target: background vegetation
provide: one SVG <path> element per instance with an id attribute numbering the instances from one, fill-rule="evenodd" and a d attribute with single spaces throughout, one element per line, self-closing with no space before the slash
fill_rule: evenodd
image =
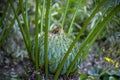
<path id="1" fill-rule="evenodd" d="M 120 78 L 120 21 L 120 0 L 64 0 L 48 0 L 50 1 L 42 0 L 5 0 L 0 3 L 1 10 L 0 11 L 1 16 L 0 17 L 0 74 L 0 78 L 4 80 L 11 79 L 11 80 L 16 79 L 16 80 L 27 79 L 35 79 L 33 80 L 47 79 L 54 80 L 58 80 L 56 79 L 63 80 L 71 80 L 69 79 L 78 80 L 76 79 L 83 80 L 119 80 Z M 50 50 L 48 49 L 56 47 L 49 46 L 49 38 L 50 32 L 54 33 L 56 26 L 61 26 L 65 33 L 60 35 L 67 35 L 72 41 L 66 51 L 64 51 L 64 54 L 60 55 L 63 58 L 57 64 L 57 68 L 54 73 L 51 74 L 49 69 L 50 65 L 50 61 L 49 57 Z M 76 53 L 73 60 L 68 60 L 69 55 L 76 45 L 77 45 L 77 52 L 72 53 L 72 54 Z M 61 71 L 66 63 L 66 61 L 70 61 L 69 67 L 66 67 L 65 74 L 61 75 Z M 78 60 L 80 64 L 76 66 L 78 67 L 77 73 L 72 73 L 72 69 L 74 69 L 74 65 Z M 43 62 L 38 58 L 44 58 L 44 67 L 41 68 L 39 63 Z M 59 49 L 56 50 L 55 53 L 51 49 L 51 53 L 57 56 L 59 52 Z M 42 45 L 45 47 L 40 50 L 40 42 L 44 41 Z M 40 57 L 39 56 L 42 49 L 44 56 Z M 66 49 L 66 47 L 61 46 L 60 48 Z M 68 44 L 63 44 L 59 43 L 62 45 L 66 45 Z M 57 41 L 60 42 L 61 38 Z M 42 36 L 44 36 L 41 41 Z"/>

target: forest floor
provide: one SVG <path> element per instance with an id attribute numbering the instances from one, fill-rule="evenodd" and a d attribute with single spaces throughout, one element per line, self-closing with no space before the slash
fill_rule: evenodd
<path id="1" fill-rule="evenodd" d="M 11 55 L 5 55 L 7 54 L 3 52 L 5 51 L 0 51 L 0 58 L 1 56 L 0 65 L 0 80 L 36 80 L 36 76 L 35 76 L 37 73 L 34 68 L 34 64 L 28 59 L 23 59 L 22 61 L 18 59 L 13 58 Z M 79 67 L 79 74 L 84 74 L 89 75 L 90 72 L 89 71 L 91 68 L 96 67 L 105 67 L 106 65 L 108 66 L 108 63 L 107 65 L 106 63 L 106 62 L 103 56 L 96 55 L 96 52 L 94 48 L 91 48 L 91 49 L 87 57 L 81 64 L 82 65 L 77 66 Z M 78 78 L 78 74 L 77 76 L 75 75 L 70 75 L 69 78 L 64 77 L 66 76 L 62 76 L 58 79 L 61 80 L 66 80 L 64 79 L 71 80 L 77 80 Z M 45 73 L 44 75 L 44 71 L 41 71 L 42 76 L 42 80 L 46 80 L 44 78 Z M 52 80 L 54 75 L 49 75 L 49 80 Z"/>
<path id="2" fill-rule="evenodd" d="M 0 80 L 37 80 L 36 77 L 36 75 L 39 73 L 35 71 L 34 64 L 27 58 L 22 59 L 24 60 L 20 60 L 16 58 L 14 58 L 10 55 L 6 54 L 5 52 L 0 50 Z M 59 77 L 59 80 L 80 80 L 79 78 L 80 74 L 87 74 L 85 75 L 89 76 L 93 74 L 95 74 L 95 73 L 94 69 L 97 68 L 111 68 L 111 64 L 107 62 L 106 62 L 105 58 L 105 54 L 101 53 L 103 54 L 99 53 L 99 51 L 96 47 L 96 45 L 94 46 L 90 49 L 88 56 L 85 59 L 81 64 L 82 65 L 77 66 L 79 67 L 79 72 L 78 70 L 79 75 L 74 74 L 69 76 L 68 78 L 65 76 L 64 75 Z M 42 76 L 42 80 L 45 80 L 45 74 L 43 70 L 42 70 L 40 74 L 42 75 L 41 78 Z M 53 80 L 54 75 L 52 73 L 51 75 L 50 73 L 49 78 L 48 80 Z M 93 68 L 93 73 L 89 70 L 92 70 Z M 120 68 L 120 64 L 118 67 Z"/>

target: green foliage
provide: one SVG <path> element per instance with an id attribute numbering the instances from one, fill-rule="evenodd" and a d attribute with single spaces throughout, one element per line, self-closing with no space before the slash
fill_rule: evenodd
<path id="1" fill-rule="evenodd" d="M 80 77 L 79 75 L 80 80 L 119 80 L 120 78 L 120 70 L 118 69 L 112 69 L 112 71 L 109 67 L 109 69 L 104 69 L 101 67 L 96 67 L 98 66 L 94 67 L 93 67 L 88 70 L 87 74 L 80 74 Z"/>
<path id="2" fill-rule="evenodd" d="M 9 0 L 9 3 L 13 11 L 14 15 L 15 18 L 14 18 L 9 27 L 6 31 L 5 36 L 2 36 L 0 40 L 0 47 L 1 47 L 6 38 L 10 31 L 14 23 L 15 19 L 17 20 L 18 24 L 24 40 L 28 53 L 30 59 L 34 62 L 36 67 L 36 71 L 45 67 L 46 80 L 50 71 L 50 73 L 55 73 L 54 80 L 57 80 L 59 75 L 61 74 L 65 74 L 69 77 L 69 73 L 76 71 L 78 67 L 77 67 L 80 63 L 80 58 L 82 62 L 87 55 L 89 50 L 92 46 L 95 41 L 105 28 L 107 24 L 114 16 L 120 10 L 119 6 L 120 8 L 119 0 L 112 1 L 104 0 L 94 0 L 93 5 L 96 8 L 89 8 L 92 9 L 87 15 L 87 11 L 86 9 L 89 7 L 85 6 L 86 5 L 88 0 L 81 0 L 77 2 L 81 3 L 76 5 L 78 6 L 75 6 L 76 2 L 75 0 L 68 0 L 64 2 L 67 4 L 65 7 L 60 7 L 63 8 L 63 11 L 59 11 L 58 9 L 58 13 L 64 13 L 64 15 L 62 17 L 61 21 L 58 21 L 57 24 L 60 23 L 62 23 L 62 27 L 64 30 L 64 31 L 60 29 L 57 30 L 57 34 L 56 31 L 56 30 L 49 31 L 49 29 L 52 23 L 51 19 L 55 18 L 54 17 L 50 16 L 52 15 L 52 0 L 46 1 L 48 2 L 43 1 L 44 4 L 41 7 L 39 0 L 36 0 L 35 2 L 36 7 L 35 8 L 35 32 L 32 43 L 31 38 L 29 27 L 30 25 L 28 9 L 28 2 L 30 1 L 26 1 L 24 2 L 20 0 L 18 2 L 20 6 L 21 13 L 23 18 L 23 22 L 25 25 L 26 26 L 24 28 L 19 18 L 18 12 L 15 7 L 14 2 L 13 0 Z M 72 33 L 72 29 L 74 26 L 75 21 L 79 22 L 80 21 L 78 24 L 83 27 L 81 27 L 79 28 L 78 33 L 73 40 L 68 37 L 67 35 L 69 35 Z M 79 42 L 79 40 L 81 40 L 81 36 L 84 34 L 86 34 L 85 38 L 83 40 L 82 38 L 83 41 L 81 45 L 78 45 L 81 47 L 76 46 Z M 87 30 L 90 23 L 92 23 L 92 27 L 88 33 L 88 34 L 85 33 L 86 29 Z M 82 7 L 83 5 L 85 9 L 80 13 L 85 13 L 82 15 L 83 14 L 79 14 L 79 10 L 84 9 L 78 7 Z M 70 16 L 73 15 L 72 19 L 68 18 L 69 13 L 70 12 L 71 12 Z M 109 78 L 111 80 L 115 80 L 115 77 L 111 76 Z M 100 11 L 102 15 L 98 15 L 97 18 L 95 18 L 96 16 Z M 67 29 L 69 30 L 66 30 L 66 23 L 71 23 L 69 24 L 71 25 L 67 25 Z M 25 9 L 24 11 L 24 6 L 21 5 L 24 3 L 25 3 Z M 93 74 L 97 73 L 95 72 L 97 71 L 93 71 Z M 74 8 L 72 11 L 71 7 L 75 7 Z M 40 79 L 40 77 L 38 74 L 38 79 Z M 67 34 L 65 34 L 66 31 L 69 33 Z M 84 15 L 86 15 L 88 16 L 86 18 Z M 74 12 L 73 10 L 75 9 L 75 13 L 72 12 Z M 74 2 L 74 4 L 70 4 L 73 2 Z M 106 3 L 112 3 L 110 4 L 106 5 L 108 4 Z M 4 18 L 4 14 L 3 16 L 2 20 Z M 54 20 L 57 21 L 57 18 Z M 81 77 L 84 78 L 84 75 Z M 33 43 L 33 47 L 32 49 L 32 45 Z M 67 19 L 70 21 L 68 22 Z M 95 21 L 95 22 L 92 21 L 96 20 Z M 107 79 L 109 79 L 108 78 L 104 78 Z M 76 17 L 79 16 L 78 18 Z"/>
<path id="3" fill-rule="evenodd" d="M 119 80 L 120 79 L 120 70 L 119 69 L 114 69 L 114 70 L 107 70 L 107 71 L 104 71 L 102 68 L 96 68 L 96 67 L 94 67 L 88 71 L 88 73 L 89 75 L 94 77 L 94 80 L 96 79 L 98 79 L 98 80 Z M 103 74 L 102 72 L 104 72 Z M 101 73 L 102 73 L 102 74 Z"/>

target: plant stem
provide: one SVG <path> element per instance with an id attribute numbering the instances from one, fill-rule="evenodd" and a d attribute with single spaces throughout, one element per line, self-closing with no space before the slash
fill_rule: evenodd
<path id="1" fill-rule="evenodd" d="M 16 11 L 12 1 L 14 0 L 9 0 L 11 6 L 15 15 L 15 19 L 16 18 L 21 32 L 26 46 L 28 52 L 29 52 L 28 43 L 28 41 L 23 28 L 18 15 L 16 14 L 19 12 Z M 29 56 L 30 56 L 30 55 L 29 54 Z"/>
<path id="2" fill-rule="evenodd" d="M 74 14 L 73 15 L 70 25 L 69 29 L 68 27 L 68 32 L 66 33 L 70 34 L 72 26 L 73 26 L 73 23 L 78 12 L 79 8 L 79 7 L 81 4 L 82 0 L 80 0 L 78 3 L 77 7 Z"/>
<path id="3" fill-rule="evenodd" d="M 50 16 L 50 8 L 51 0 L 48 0 L 46 6 L 47 4 L 46 11 L 45 24 L 45 32 L 44 45 L 44 57 L 45 61 L 44 59 L 45 63 L 45 68 L 46 80 L 47 80 L 48 76 L 48 29 L 50 25 L 50 18 L 49 20 Z"/>
<path id="4" fill-rule="evenodd" d="M 16 19 L 15 17 L 11 22 L 10 26 L 9 27 L 5 32 L 4 35 L 0 41 L 0 47 L 1 47 L 7 37 L 13 26 L 15 22 L 15 18 Z"/>
<path id="5" fill-rule="evenodd" d="M 26 16 L 24 13 L 23 4 L 22 6 L 23 2 L 22 0 L 19 0 L 22 13 L 25 26 L 26 31 L 27 35 L 26 33 L 28 40 L 27 38 L 28 42 L 28 46 L 29 52 L 28 52 L 30 60 L 31 59 L 32 59 L 31 55 L 32 57 L 31 52 L 31 44 L 30 37 L 30 33 L 28 25 L 28 19 L 27 15 L 28 17 L 27 9 L 27 5 L 28 1 L 27 3 L 28 0 L 26 0 L 26 11 L 25 9 L 26 13 Z"/>
<path id="6" fill-rule="evenodd" d="M 44 18 L 45 6 L 45 2 L 47 1 L 43 0 L 43 2 L 41 14 L 41 22 L 40 31 L 42 34 L 43 30 L 44 22 Z"/>
<path id="7" fill-rule="evenodd" d="M 106 16 L 108 17 L 105 17 L 103 21 L 100 23 L 98 23 L 100 24 L 96 26 L 98 26 L 98 30 L 96 31 L 98 31 L 96 35 L 90 34 L 92 35 L 88 35 L 88 36 L 83 43 L 80 48 L 79 51 L 72 62 L 71 63 L 67 73 L 67 77 L 68 76 L 71 70 L 75 63 L 78 59 L 80 56 L 83 49 L 84 49 L 88 42 L 91 38 L 93 35 L 95 39 L 97 38 L 105 27 L 105 25 L 109 22 L 116 12 L 120 10 L 119 6 L 120 8 L 120 5 L 119 5 L 117 6 L 111 10 L 111 12 Z"/>
<path id="8" fill-rule="evenodd" d="M 36 69 L 37 73 L 39 69 L 39 54 L 38 47 L 39 47 L 38 44 L 39 46 L 38 37 L 39 28 L 38 25 L 38 5 L 39 7 L 38 3 L 39 5 L 39 0 L 36 0 L 36 6 L 35 19 L 35 57 Z M 38 80 L 40 80 L 40 74 L 38 74 L 37 77 Z"/>
<path id="9" fill-rule="evenodd" d="M 69 8 L 70 2 L 70 0 L 67 0 L 67 4 L 65 10 L 65 14 L 64 12 L 62 23 L 62 28 L 64 26 L 66 17 L 67 16 L 67 12 Z"/>
<path id="10" fill-rule="evenodd" d="M 72 50 L 72 49 L 76 43 L 79 39 L 82 34 L 85 30 L 90 22 L 94 16 L 96 14 L 106 1 L 107 0 L 102 0 L 102 1 L 96 8 L 93 12 L 85 23 L 81 30 L 78 34 L 76 38 L 74 39 L 69 48 L 67 52 L 66 52 L 64 57 L 60 64 L 58 65 L 56 73 L 54 77 L 54 80 L 58 80 L 57 79 L 64 64 L 67 59 L 67 58 Z"/>
<path id="11" fill-rule="evenodd" d="M 26 28 L 27 35 L 29 44 L 29 54 L 31 55 L 30 57 L 32 60 L 32 56 L 31 58 L 32 54 L 30 53 L 32 53 L 31 49 L 32 47 L 30 37 L 29 25 L 28 16 L 28 0 L 26 0 L 26 4 L 25 11 L 26 15 L 25 16 Z"/>
<path id="12" fill-rule="evenodd" d="M 90 40 L 89 44 L 88 44 L 87 48 L 84 53 L 82 53 L 82 55 L 81 55 L 81 63 L 85 58 L 86 57 L 89 51 L 89 50 L 96 39 L 93 35 L 92 40 Z M 98 19 L 94 25 L 92 30 L 89 35 L 91 35 L 93 32 L 95 32 L 94 34 L 97 34 L 98 30 L 99 27 L 96 27 L 100 21 L 102 20 L 102 18 L 104 17 L 103 15 L 105 15 L 108 10 L 108 9 L 105 10 L 102 16 L 98 17 Z M 97 29 L 97 30 L 96 29 Z M 96 31 L 96 32 L 95 31 Z"/>

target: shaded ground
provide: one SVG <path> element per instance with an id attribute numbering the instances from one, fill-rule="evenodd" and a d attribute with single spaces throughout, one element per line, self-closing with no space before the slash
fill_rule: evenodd
<path id="1" fill-rule="evenodd" d="M 29 59 L 23 59 L 23 61 L 18 60 L 13 58 L 12 56 L 8 55 L 3 55 L 6 54 L 2 51 L 0 51 L 0 56 L 1 56 L 4 58 L 0 60 L 1 61 L 0 64 L 0 80 L 29 80 L 27 79 L 33 80 L 37 80 L 36 77 L 37 72 L 35 71 L 34 67 L 35 67 L 33 63 L 31 63 Z M 65 77 L 66 76 L 62 76 L 58 79 L 60 80 L 64 80 L 66 79 L 71 80 L 72 79 L 76 80 L 77 78 L 77 76 L 75 75 L 70 75 L 69 79 Z M 43 80 L 45 80 L 44 76 L 45 77 L 44 71 L 40 71 L 42 76 L 41 75 L 42 79 Z M 51 74 L 50 76 L 49 74 L 49 80 L 53 80 L 53 76 L 55 76 Z"/>
<path id="2" fill-rule="evenodd" d="M 5 53 L 5 52 L 0 50 L 0 80 L 37 80 L 36 78 L 36 74 L 38 74 L 38 72 L 36 72 L 34 67 L 36 66 L 27 58 L 23 58 L 23 60 L 22 60 L 18 57 L 16 58 L 12 56 L 9 54 Z M 92 75 L 94 76 L 95 75 L 98 73 L 99 75 L 99 72 L 95 73 L 95 71 L 93 71 L 93 73 L 89 70 L 96 69 L 97 71 L 97 68 L 104 69 L 101 71 L 106 72 L 103 70 L 111 68 L 113 69 L 114 65 L 111 65 L 111 63 L 106 62 L 103 55 L 106 55 L 102 53 L 99 52 L 101 51 L 97 49 L 96 43 L 91 49 L 88 55 L 85 59 L 81 64 L 82 65 L 77 66 L 79 67 L 79 74 L 86 74 L 87 76 Z M 79 75 L 73 74 L 74 75 L 70 75 L 68 78 L 64 76 L 60 76 L 59 80 L 81 80 L 77 78 L 79 77 Z M 42 73 L 40 73 L 42 76 L 41 75 L 42 79 L 43 80 L 45 80 L 44 76 L 45 77 L 44 71 L 39 71 Z M 53 80 L 53 76 L 55 75 L 50 74 L 49 76 L 49 80 Z M 118 68 L 120 68 L 120 65 L 118 65 Z M 14 77 L 16 78 L 13 78 Z"/>

